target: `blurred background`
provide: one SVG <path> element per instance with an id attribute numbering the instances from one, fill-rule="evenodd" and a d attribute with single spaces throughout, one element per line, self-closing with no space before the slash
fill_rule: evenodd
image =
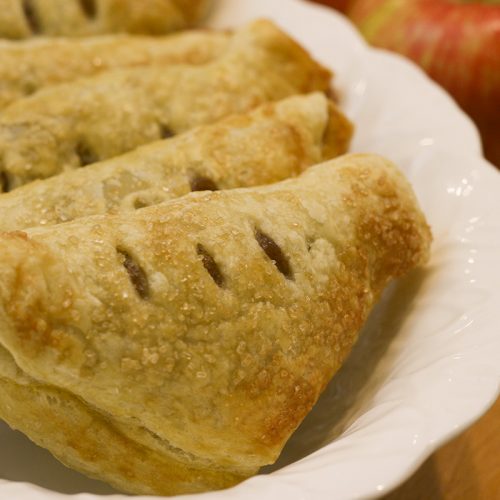
<path id="1" fill-rule="evenodd" d="M 433 79 L 447 90 L 459 105 L 474 121 L 480 131 L 485 155 L 488 160 L 500 168 L 500 0 L 318 0 L 317 2 L 337 9 L 349 17 L 370 44 L 400 53 L 416 62 Z"/>

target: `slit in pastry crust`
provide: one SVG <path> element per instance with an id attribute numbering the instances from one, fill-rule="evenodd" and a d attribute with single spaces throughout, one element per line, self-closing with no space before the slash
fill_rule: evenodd
<path id="1" fill-rule="evenodd" d="M 28 98 L 20 99 L 4 109 L 0 117 L 0 154 L 4 160 L 3 169 L 10 174 L 14 188 L 38 179 L 51 177 L 64 171 L 79 168 L 81 163 L 67 145 L 76 144 L 84 137 L 87 145 L 92 145 L 92 157 L 105 160 L 159 139 L 158 123 L 167 124 L 170 131 L 175 134 L 184 132 L 197 126 L 212 123 L 231 114 L 247 112 L 265 102 L 274 101 L 296 94 L 322 90 L 329 84 L 330 73 L 310 57 L 306 51 L 269 21 L 257 21 L 238 31 L 224 55 L 211 63 L 198 66 L 179 65 L 166 68 L 157 65 L 105 72 L 96 76 L 46 88 Z"/>
<path id="2" fill-rule="evenodd" d="M 27 390 L 17 399 L 13 389 L 0 382 L 0 416 L 77 469 L 96 476 L 125 491 L 135 493 L 178 494 L 227 487 L 256 472 L 260 466 L 274 462 L 293 431 L 300 424 L 349 353 L 360 330 L 387 283 L 428 261 L 431 233 L 410 186 L 400 171 L 385 159 L 371 155 L 347 155 L 308 169 L 297 178 L 261 187 L 189 194 L 179 199 L 126 214 L 87 217 L 62 225 L 0 234 L 0 344 L 15 359 L 18 370 L 10 379 L 22 378 L 31 391 L 41 384 L 66 402 L 69 408 L 58 415 L 59 426 L 72 428 L 78 415 L 101 415 L 115 432 L 107 432 L 98 417 L 94 429 L 106 439 L 98 440 L 94 431 L 65 441 L 60 433 L 52 433 L 50 415 L 43 417 L 46 405 Z M 133 249 L 149 282 L 149 300 L 137 294 L 123 294 L 131 279 L 115 249 Z M 281 252 L 293 263 L 294 286 L 273 268 L 255 241 L 255 227 L 278 244 Z M 230 293 L 214 293 L 214 281 L 219 280 L 209 254 L 230 285 Z M 42 415 L 40 425 L 30 425 L 35 415 Z M 308 252 L 306 241 L 313 234 L 315 240 Z M 280 263 L 275 248 L 270 257 Z"/>
<path id="3" fill-rule="evenodd" d="M 156 204 L 196 191 L 245 187 L 267 184 L 295 176 L 312 165 L 333 158 L 347 151 L 353 127 L 340 111 L 331 112 L 331 104 L 321 92 L 308 95 L 291 97 L 275 103 L 267 103 L 248 113 L 229 117 L 214 124 L 200 127 L 170 139 L 156 142 L 119 157 L 62 173 L 49 179 L 19 187 L 0 197 L 0 231 L 15 230 L 42 225 L 47 226 L 87 216 L 115 212 L 125 213 Z M 325 129 L 337 131 L 325 135 Z"/>

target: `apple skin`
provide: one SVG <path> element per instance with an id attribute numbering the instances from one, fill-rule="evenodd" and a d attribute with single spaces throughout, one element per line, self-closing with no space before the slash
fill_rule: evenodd
<path id="1" fill-rule="evenodd" d="M 481 132 L 486 153 L 491 161 L 500 166 L 500 0 L 357 0 L 352 2 L 347 14 L 372 45 L 398 52 L 410 58 L 422 67 L 428 75 L 448 90 L 462 108 L 473 118 Z"/>
<path id="2" fill-rule="evenodd" d="M 352 0 L 315 0 L 316 3 L 319 3 L 332 7 L 341 12 L 346 12 Z"/>

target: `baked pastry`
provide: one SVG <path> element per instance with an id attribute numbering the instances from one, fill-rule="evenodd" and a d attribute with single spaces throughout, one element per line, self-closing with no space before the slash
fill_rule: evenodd
<path id="1" fill-rule="evenodd" d="M 6 351 L 0 364 L 0 416 L 68 465 L 130 493 L 171 494 L 227 487 L 257 472 L 260 466 L 274 462 L 289 436 L 306 415 L 349 352 L 365 319 L 388 281 L 427 261 L 431 234 L 408 183 L 393 165 L 376 155 L 350 155 L 310 168 L 297 178 L 262 187 L 198 193 L 129 214 L 93 216 L 65 224 L 0 234 L 0 343 Z"/>
<path id="2" fill-rule="evenodd" d="M 51 36 L 86 36 L 98 34 L 125 32 L 140 34 L 163 34 L 191 26 L 201 19 L 210 3 L 208 0 L 48 0 L 2 0 L 2 8 L 0 12 L 0 38 L 22 39 L 38 35 Z"/>
<path id="3" fill-rule="evenodd" d="M 42 39 L 23 41 L 5 41 L 0 43 L 0 110 L 18 99 L 47 86 L 70 81 L 99 73 L 106 70 L 124 67 L 133 67 L 154 64 L 201 64 L 216 59 L 226 50 L 232 35 L 228 32 L 194 30 L 162 37 L 153 37 L 120 35 L 73 39 Z"/>
<path id="4" fill-rule="evenodd" d="M 294 94 L 328 89 L 331 74 L 312 59 L 302 48 L 269 21 L 256 21 L 236 34 L 224 56 L 211 63 L 201 66 L 178 65 L 166 68 L 157 66 L 109 71 L 96 76 L 46 88 L 27 98 L 21 99 L 4 109 L 0 116 L 0 170 L 3 180 L 3 190 L 7 191 L 38 178 L 44 178 L 124 153 L 146 143 L 185 131 L 196 126 L 212 122 L 230 114 L 247 111 L 264 102 L 278 100 Z"/>
<path id="5" fill-rule="evenodd" d="M 0 196 L 0 230 L 14 230 L 41 225 L 51 225 L 85 216 L 110 212 L 126 212 L 181 196 L 192 191 L 225 189 L 271 183 L 295 176 L 309 166 L 345 153 L 348 148 L 352 132 L 351 123 L 323 93 L 316 93 L 305 96 L 294 96 L 279 102 L 266 104 L 247 114 L 233 116 L 211 125 L 200 127 L 173 138 L 149 144 L 124 155 L 80 169 L 69 171 L 45 180 L 31 183 Z"/>

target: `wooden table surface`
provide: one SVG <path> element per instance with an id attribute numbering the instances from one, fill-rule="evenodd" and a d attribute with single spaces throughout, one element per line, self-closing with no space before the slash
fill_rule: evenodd
<path id="1" fill-rule="evenodd" d="M 500 398 L 490 411 L 471 427 L 435 452 L 419 469 L 410 479 L 393 492 L 385 496 L 382 500 L 500 500 Z"/>
<path id="2" fill-rule="evenodd" d="M 481 418 L 478 422 L 434 453 L 418 470 L 413 476 L 397 489 L 385 496 L 382 500 L 500 500 L 500 398 L 489 412 Z M 341 6 L 346 5 L 349 0 L 314 0 L 320 3 Z"/>

